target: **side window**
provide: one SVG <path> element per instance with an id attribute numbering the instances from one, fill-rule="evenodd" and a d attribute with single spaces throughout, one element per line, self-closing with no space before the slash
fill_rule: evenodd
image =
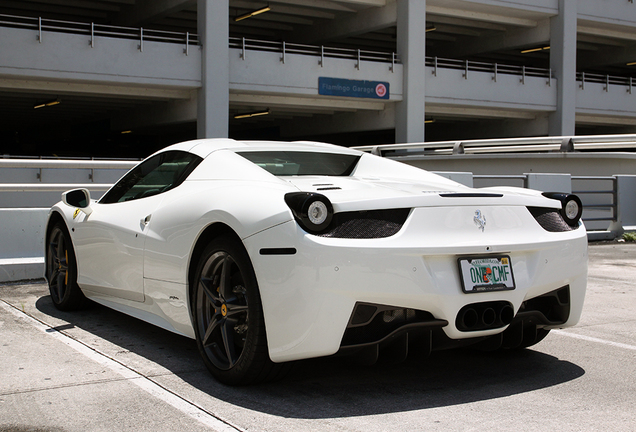
<path id="1" fill-rule="evenodd" d="M 107 204 L 128 201 L 152 196 L 174 188 L 181 184 L 200 162 L 201 158 L 190 153 L 179 151 L 172 151 L 158 154 L 143 162 L 123 177 L 99 202 Z"/>

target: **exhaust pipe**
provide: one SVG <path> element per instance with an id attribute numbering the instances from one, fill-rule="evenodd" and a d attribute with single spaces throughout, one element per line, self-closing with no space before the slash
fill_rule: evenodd
<path id="1" fill-rule="evenodd" d="M 456 317 L 455 324 L 459 331 L 476 331 L 498 329 L 510 324 L 513 320 L 514 316 L 514 310 L 511 303 L 503 300 L 486 302 L 469 304 L 460 309 Z"/>
<path id="2" fill-rule="evenodd" d="M 507 325 L 511 323 L 514 317 L 514 312 L 513 308 L 509 305 L 504 305 L 506 306 L 503 306 L 499 313 L 499 318 L 501 322 L 505 325 Z"/>
<path id="3" fill-rule="evenodd" d="M 483 326 L 487 328 L 491 327 L 495 323 L 497 319 L 497 315 L 494 309 L 489 307 L 487 308 L 486 308 L 482 311 L 481 322 Z"/>
<path id="4" fill-rule="evenodd" d="M 463 328 L 470 329 L 474 327 L 478 324 L 479 320 L 478 314 L 476 310 L 471 308 L 467 308 L 461 312 L 459 321 L 461 322 Z"/>

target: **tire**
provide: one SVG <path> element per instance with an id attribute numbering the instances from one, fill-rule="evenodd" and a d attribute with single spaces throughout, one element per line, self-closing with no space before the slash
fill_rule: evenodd
<path id="1" fill-rule="evenodd" d="M 256 277 L 248 255 L 240 242 L 232 237 L 224 235 L 213 240 L 200 257 L 194 279 L 194 320 L 197 345 L 207 368 L 218 381 L 231 385 L 246 385 L 270 380 L 282 375 L 286 365 L 273 363 L 269 358 L 263 313 Z"/>
<path id="2" fill-rule="evenodd" d="M 51 298 L 55 307 L 60 310 L 65 311 L 77 310 L 81 308 L 85 305 L 86 299 L 81 290 L 77 284 L 77 266 L 76 259 L 71 239 L 65 226 L 63 223 L 57 223 L 52 227 L 47 243 L 46 272 Z"/>

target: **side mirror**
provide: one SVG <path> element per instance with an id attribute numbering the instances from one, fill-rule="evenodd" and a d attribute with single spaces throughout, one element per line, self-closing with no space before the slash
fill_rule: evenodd
<path id="1" fill-rule="evenodd" d="M 90 207 L 91 198 L 90 197 L 90 192 L 86 189 L 75 189 L 73 190 L 67 191 L 62 194 L 62 201 L 67 205 L 81 209 L 86 215 L 90 215 L 92 213 L 92 209 Z"/>

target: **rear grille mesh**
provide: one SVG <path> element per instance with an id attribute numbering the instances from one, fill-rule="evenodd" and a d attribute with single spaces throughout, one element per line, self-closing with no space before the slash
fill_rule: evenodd
<path id="1" fill-rule="evenodd" d="M 332 224 L 327 231 L 318 235 L 322 237 L 354 239 L 362 239 L 385 238 L 397 234 L 402 227 L 410 212 L 410 209 L 391 209 L 389 210 L 378 210 L 336 213 L 333 218 Z"/>
<path id="2" fill-rule="evenodd" d="M 567 224 L 557 209 L 552 208 L 534 207 L 527 207 L 530 212 L 537 221 L 546 231 L 553 232 L 561 232 L 572 231 L 578 227 L 573 227 Z"/>

